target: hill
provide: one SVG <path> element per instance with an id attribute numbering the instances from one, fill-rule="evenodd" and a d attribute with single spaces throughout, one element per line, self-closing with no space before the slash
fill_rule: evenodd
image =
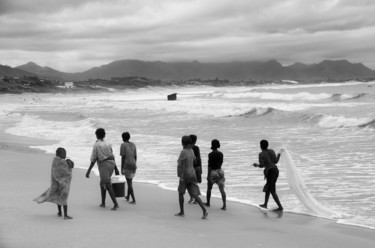
<path id="1" fill-rule="evenodd" d="M 38 75 L 43 78 L 47 78 L 53 80 L 61 80 L 63 81 L 69 79 L 71 75 L 71 73 L 66 73 L 55 70 L 49 67 L 42 67 L 33 62 L 29 62 L 29 63 L 19 66 L 16 67 L 16 69 L 20 69 L 24 71 L 30 72 L 34 74 Z"/>
<path id="2" fill-rule="evenodd" d="M 22 70 L 17 68 L 13 68 L 9 66 L 1 65 L 0 66 L 0 77 L 9 76 L 7 77 L 12 77 L 29 76 L 35 76 L 37 75 L 31 72 L 26 70 Z"/>
<path id="3" fill-rule="evenodd" d="M 136 60 L 119 60 L 99 67 L 95 67 L 84 72 L 76 73 L 66 73 L 58 71 L 48 67 L 41 67 L 32 62 L 17 67 L 12 70 L 23 70 L 21 71 L 12 71 L 10 67 L 7 71 L 17 74 L 26 71 L 42 78 L 70 81 L 83 81 L 91 79 L 110 79 L 116 77 L 141 77 L 157 79 L 165 81 L 199 79 L 204 80 L 217 78 L 232 81 L 272 81 L 277 80 L 316 81 L 327 81 L 375 78 L 375 71 L 371 70 L 360 63 L 354 64 L 346 60 L 337 60 L 339 61 L 326 60 L 316 64 L 309 65 L 298 63 L 288 66 L 283 66 L 277 60 L 272 60 L 265 62 L 259 62 L 255 61 L 249 62 L 204 63 L 196 61 L 190 62 L 172 62 L 170 63 L 158 61 L 151 62 Z"/>

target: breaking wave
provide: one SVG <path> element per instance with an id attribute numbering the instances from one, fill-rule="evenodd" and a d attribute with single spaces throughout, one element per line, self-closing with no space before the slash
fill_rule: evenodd
<path id="1" fill-rule="evenodd" d="M 238 115 L 241 117 L 244 116 L 244 117 L 248 116 L 252 116 L 256 115 L 257 116 L 262 116 L 270 114 L 275 111 L 277 111 L 277 110 L 271 107 L 265 108 L 260 108 L 256 107 L 243 114 Z"/>
<path id="2" fill-rule="evenodd" d="M 356 94 L 333 94 L 331 97 L 331 99 L 335 101 L 350 100 L 358 99 L 366 96 L 366 93 L 358 93 Z"/>

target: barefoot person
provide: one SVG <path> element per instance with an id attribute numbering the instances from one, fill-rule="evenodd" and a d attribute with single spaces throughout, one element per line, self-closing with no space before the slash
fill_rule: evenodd
<path id="1" fill-rule="evenodd" d="M 267 208 L 270 194 L 271 194 L 274 200 L 278 204 L 278 208 L 273 211 L 282 211 L 283 209 L 276 192 L 276 182 L 279 175 L 279 171 L 276 165 L 278 162 L 280 157 L 280 153 L 276 156 L 274 150 L 268 149 L 268 145 L 269 145 L 267 140 L 260 140 L 260 147 L 262 151 L 259 154 L 259 164 L 255 163 L 252 165 L 260 168 L 264 168 L 264 175 L 266 180 L 266 184 L 264 185 L 263 192 L 265 192 L 265 199 L 264 203 L 258 206 L 263 208 Z"/>
<path id="2" fill-rule="evenodd" d="M 33 200 L 39 203 L 47 202 L 51 202 L 57 204 L 58 210 L 58 216 L 62 218 L 62 211 L 61 206 L 63 206 L 64 214 L 64 219 L 72 219 L 72 217 L 68 215 L 68 208 L 67 203 L 70 187 L 72 176 L 72 168 L 74 167 L 74 163 L 70 159 L 66 159 L 66 150 L 63 148 L 58 148 L 56 151 L 56 156 L 52 162 L 51 177 L 51 184 L 50 188 L 41 195 Z"/>
<path id="3" fill-rule="evenodd" d="M 125 175 L 126 180 L 128 187 L 127 195 L 125 197 L 128 202 L 131 195 L 132 201 L 128 203 L 135 204 L 137 204 L 136 203 L 132 181 L 136 173 L 137 168 L 136 164 L 137 158 L 137 152 L 135 144 L 129 141 L 130 139 L 130 135 L 127 131 L 122 134 L 123 143 L 122 143 L 120 148 L 121 162 L 121 169 L 122 175 Z"/>
<path id="4" fill-rule="evenodd" d="M 91 156 L 91 162 L 86 174 L 86 177 L 89 178 L 92 169 L 96 162 L 98 163 L 100 178 L 101 198 L 102 202 L 100 207 L 105 207 L 106 192 L 107 190 L 115 206 L 110 210 L 115 210 L 119 207 L 112 187 L 111 181 L 111 177 L 114 171 L 116 166 L 113 153 L 112 148 L 110 144 L 104 140 L 105 136 L 105 130 L 102 128 L 98 128 L 95 133 L 97 138 L 96 144 L 94 144 Z"/>
<path id="5" fill-rule="evenodd" d="M 192 142 L 191 146 L 195 156 L 194 164 L 195 174 L 196 172 L 197 182 L 200 184 L 202 182 L 202 178 L 201 176 L 202 172 L 201 161 L 200 150 L 199 146 L 196 145 L 197 137 L 196 135 L 192 134 L 188 136 L 191 138 Z M 196 203 L 193 196 L 190 195 L 190 198 L 189 203 L 193 203 L 196 204 Z"/>
<path id="6" fill-rule="evenodd" d="M 211 191 L 215 182 L 218 186 L 221 194 L 223 205 L 221 209 L 226 211 L 226 194 L 224 189 L 225 185 L 225 181 L 224 172 L 222 169 L 223 159 L 223 153 L 217 150 L 220 148 L 220 144 L 219 140 L 215 139 L 211 141 L 211 147 L 212 151 L 208 156 L 208 161 L 207 190 L 206 196 L 207 202 L 204 204 L 209 207 L 210 205 Z"/>
<path id="7" fill-rule="evenodd" d="M 201 208 L 203 212 L 202 219 L 207 219 L 208 212 L 205 208 L 199 196 L 199 188 L 197 184 L 197 180 L 193 164 L 195 158 L 194 153 L 190 146 L 191 140 L 189 136 L 183 136 L 181 141 L 183 148 L 178 159 L 177 171 L 177 175 L 179 178 L 179 184 L 178 188 L 180 212 L 174 215 L 182 217 L 184 216 L 184 195 L 187 189 L 190 195 L 192 195 Z"/>

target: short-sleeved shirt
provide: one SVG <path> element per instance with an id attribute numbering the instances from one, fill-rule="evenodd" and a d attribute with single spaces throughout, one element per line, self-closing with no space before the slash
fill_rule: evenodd
<path id="1" fill-rule="evenodd" d="M 124 169 L 127 170 L 136 170 L 136 162 L 137 152 L 135 144 L 131 142 L 125 142 L 121 144 L 120 151 L 120 155 L 125 157 Z"/>
<path id="2" fill-rule="evenodd" d="M 194 151 L 190 148 L 186 148 L 182 150 L 178 159 L 177 174 L 180 179 L 186 182 L 196 182 L 197 180 L 195 170 L 193 165 L 195 158 Z"/>
<path id="3" fill-rule="evenodd" d="M 91 156 L 91 162 L 97 162 L 106 160 L 109 158 L 114 158 L 111 144 L 103 140 L 97 140 L 95 144 L 94 143 L 93 148 Z"/>

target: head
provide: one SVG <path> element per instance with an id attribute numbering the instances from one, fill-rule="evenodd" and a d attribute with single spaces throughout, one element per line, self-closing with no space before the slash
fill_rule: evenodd
<path id="1" fill-rule="evenodd" d="M 263 150 L 267 150 L 269 144 L 267 140 L 261 140 L 260 143 L 260 148 Z"/>
<path id="2" fill-rule="evenodd" d="M 123 133 L 122 134 L 122 138 L 124 142 L 127 141 L 131 140 L 130 139 L 130 135 L 129 132 L 125 132 Z"/>
<path id="3" fill-rule="evenodd" d="M 193 145 L 195 145 L 197 140 L 197 136 L 193 134 L 189 135 L 189 136 L 191 140 Z"/>
<path id="4" fill-rule="evenodd" d="M 61 157 L 59 158 L 65 159 L 66 157 L 66 150 L 64 148 L 60 147 L 58 148 L 57 148 L 56 152 L 56 156 Z"/>
<path id="5" fill-rule="evenodd" d="M 104 139 L 106 134 L 104 129 L 102 128 L 98 128 L 95 133 L 98 140 L 99 139 Z"/>
<path id="6" fill-rule="evenodd" d="M 190 145 L 192 141 L 191 142 L 191 138 L 188 136 L 183 136 L 181 140 L 182 145 L 185 147 Z"/>
<path id="7" fill-rule="evenodd" d="M 211 148 L 212 150 L 216 150 L 216 149 L 220 148 L 220 144 L 219 140 L 215 139 L 211 141 Z"/>

